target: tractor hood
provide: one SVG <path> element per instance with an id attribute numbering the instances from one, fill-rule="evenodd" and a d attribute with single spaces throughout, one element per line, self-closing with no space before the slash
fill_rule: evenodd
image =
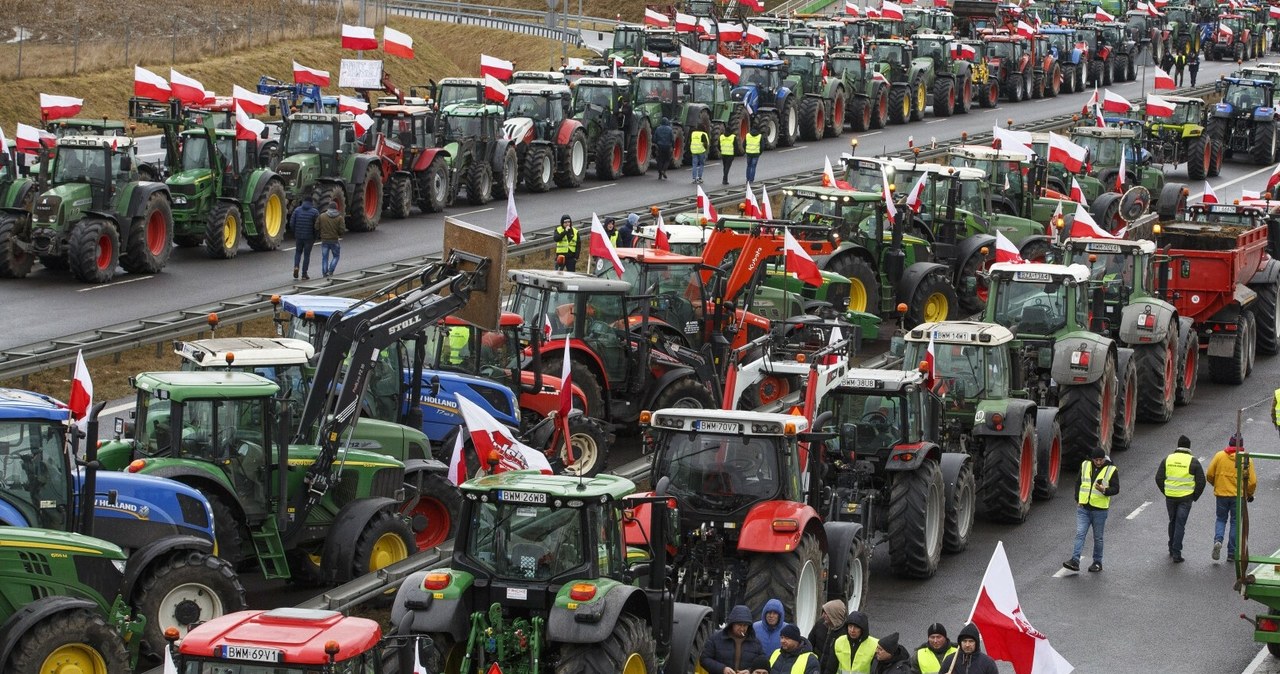
<path id="1" fill-rule="evenodd" d="M 284 182 L 287 194 L 294 200 L 311 194 L 300 194 L 304 188 L 310 188 L 318 176 L 320 164 L 320 157 L 318 153 L 301 153 L 291 155 L 277 166 L 276 171 L 281 177 Z"/>
<path id="2" fill-rule="evenodd" d="M 212 187 L 213 179 L 212 173 L 208 168 L 186 170 L 175 173 L 165 180 L 172 196 L 172 203 L 175 208 L 182 208 L 188 205 L 188 200 Z"/>
<path id="3" fill-rule="evenodd" d="M 62 223 L 78 220 L 80 215 L 93 206 L 91 187 L 86 183 L 71 183 L 54 187 L 43 194 L 35 201 L 33 212 L 33 227 L 38 228 L 44 226 L 56 228 Z"/>
<path id="4" fill-rule="evenodd" d="M 521 117 L 507 119 L 503 125 L 503 138 L 517 143 L 527 143 L 534 140 L 534 123 L 531 118 Z"/>
<path id="5" fill-rule="evenodd" d="M 452 141 L 445 144 L 443 149 L 451 159 L 450 161 L 456 160 L 459 155 L 459 143 L 456 141 Z"/>
<path id="6" fill-rule="evenodd" d="M 733 101 L 738 101 L 743 102 L 748 111 L 754 111 L 758 109 L 759 94 L 758 89 L 755 85 L 745 85 L 736 87 L 731 90 L 731 96 Z"/>

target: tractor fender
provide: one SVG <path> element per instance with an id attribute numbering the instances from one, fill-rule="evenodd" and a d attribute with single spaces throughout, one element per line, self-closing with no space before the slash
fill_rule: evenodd
<path id="1" fill-rule="evenodd" d="M 943 452 L 940 458 L 940 465 L 945 488 L 945 499 L 947 503 L 954 503 L 956 487 L 961 470 L 965 464 L 969 462 L 970 458 L 969 454 L 962 452 Z"/>
<path id="2" fill-rule="evenodd" d="M 7 500 L 0 500 L 0 525 L 5 526 L 15 526 L 26 527 L 31 526 L 30 522 L 27 517 Z"/>
<path id="3" fill-rule="evenodd" d="M 606 640 L 624 611 L 648 620 L 649 616 L 649 604 L 643 588 L 614 582 L 599 600 L 579 603 L 574 611 L 557 604 L 551 608 L 546 625 L 546 638 L 549 643 L 600 643 Z"/>
<path id="4" fill-rule="evenodd" d="M 692 368 L 684 367 L 676 367 L 664 373 L 650 389 L 649 394 L 645 396 L 641 409 L 651 409 L 652 403 L 665 389 L 676 381 L 688 377 L 696 377 L 696 373 Z"/>
<path id="5" fill-rule="evenodd" d="M 329 177 L 321 177 L 316 180 L 314 189 L 318 190 L 323 187 L 337 187 L 342 191 L 343 197 L 348 203 L 352 195 L 350 190 L 354 190 L 353 183 L 348 183 L 342 179 Z"/>
<path id="6" fill-rule="evenodd" d="M 25 605 L 8 618 L 0 627 L 0 663 L 7 664 L 13 650 L 22 637 L 39 623 L 52 615 L 75 610 L 86 610 L 98 614 L 103 614 L 105 608 L 89 600 L 62 595 L 55 595 L 38 599 Z"/>
<path id="7" fill-rule="evenodd" d="M 494 141 L 494 145 L 490 159 L 491 165 L 494 171 L 494 178 L 495 182 L 501 180 L 506 148 L 514 142 L 507 139 L 498 139 Z"/>
<path id="8" fill-rule="evenodd" d="M 803 503 L 773 500 L 758 503 L 749 510 L 741 526 L 738 548 L 739 552 L 754 552 L 777 553 L 794 551 L 811 523 L 817 526 L 821 521 L 815 508 Z M 773 528 L 775 520 L 794 520 L 797 525 L 792 531 L 778 531 Z"/>
<path id="9" fill-rule="evenodd" d="M 1257 271 L 1254 274 L 1248 282 L 1249 285 L 1268 285 L 1276 283 L 1280 278 L 1280 262 L 1275 259 L 1270 259 Z"/>
<path id="10" fill-rule="evenodd" d="M 1053 249 L 1055 242 L 1052 238 L 1046 235 L 1041 234 L 1039 235 L 1032 235 L 1024 237 L 1018 245 L 1020 252 L 1024 250 L 1034 242 L 1042 241 L 1048 244 L 1051 250 Z"/>
<path id="11" fill-rule="evenodd" d="M 946 265 L 934 262 L 918 262 L 907 267 L 895 290 L 898 301 L 909 303 L 916 289 L 923 280 L 929 276 L 936 274 L 947 280 L 952 275 Z"/>
<path id="12" fill-rule="evenodd" d="M 1076 331 L 1059 338 L 1055 344 L 1051 372 L 1052 378 L 1060 385 L 1076 385 L 1092 383 L 1102 376 L 1106 360 L 1115 355 L 1115 344 L 1113 340 L 1090 332 Z M 1083 350 L 1089 354 L 1089 364 L 1087 368 L 1071 367 L 1072 353 Z"/>
<path id="13" fill-rule="evenodd" d="M 423 570 L 409 575 L 400 586 L 393 601 L 391 612 L 392 623 L 400 634 L 446 633 L 456 641 L 465 641 L 469 627 L 469 619 L 472 613 L 472 597 L 474 593 L 469 591 L 475 582 L 471 574 L 459 574 L 455 572 L 448 592 L 439 597 L 424 588 L 425 577 L 433 570 Z"/>
<path id="14" fill-rule="evenodd" d="M 562 339 L 553 344 L 542 344 L 542 362 L 560 362 L 563 358 L 563 349 L 567 348 L 571 349 L 570 360 L 578 360 L 590 370 L 602 382 L 608 382 L 604 374 L 606 370 L 600 357 L 582 341 L 577 339 L 566 340 Z M 525 355 L 531 355 L 530 351 Z"/>
<path id="15" fill-rule="evenodd" d="M 1058 407 L 1039 407 L 1036 411 L 1035 423 L 1037 450 L 1037 466 L 1049 466 L 1051 460 L 1052 444 L 1052 429 L 1058 413 Z"/>
<path id="16" fill-rule="evenodd" d="M 957 284 L 968 262 L 974 255 L 983 255 L 982 248 L 987 248 L 988 254 L 992 254 L 996 246 L 996 237 L 986 234 L 977 234 L 961 240 L 957 245 L 956 266 L 953 272 L 953 279 Z"/>
<path id="17" fill-rule="evenodd" d="M 686 104 L 685 119 L 680 121 L 686 130 L 690 133 L 694 130 L 698 129 L 697 122 L 700 121 L 700 113 L 706 111 L 710 117 L 711 112 L 707 106 L 702 104 Z"/>
<path id="18" fill-rule="evenodd" d="M 837 521 L 829 521 L 823 523 L 824 532 L 829 559 L 829 567 L 838 577 L 838 571 L 844 568 L 845 557 L 853 542 L 863 537 L 863 526 L 860 522 Z"/>
<path id="19" fill-rule="evenodd" d="M 213 554 L 213 543 L 209 540 L 193 536 L 178 535 L 161 538 L 130 552 L 127 560 L 120 594 L 132 602 L 134 589 L 138 582 L 142 580 L 153 567 L 154 563 L 176 551 L 192 551 L 209 554 Z"/>
<path id="20" fill-rule="evenodd" d="M 1161 343 L 1166 339 L 1168 333 L 1176 323 L 1177 317 L 1176 309 L 1167 303 L 1159 300 L 1139 300 L 1125 306 L 1122 310 L 1118 335 L 1122 343 L 1129 345 L 1156 344 Z M 1148 313 L 1154 317 L 1154 322 L 1148 327 L 1140 327 L 1139 318 Z"/>
<path id="21" fill-rule="evenodd" d="M 820 269 L 829 270 L 836 260 L 849 256 L 855 257 L 861 259 L 869 265 L 873 270 L 879 267 L 872 255 L 866 248 L 859 245 L 846 242 L 842 242 L 832 254 L 823 256 L 814 256 L 814 260 L 818 265 Z"/>
<path id="22" fill-rule="evenodd" d="M 138 182 L 133 189 L 130 196 L 130 200 L 126 211 L 123 215 L 129 219 L 139 217 L 147 202 L 153 194 L 159 192 L 163 193 L 166 200 L 170 199 L 169 188 L 163 183 Z"/>
<path id="23" fill-rule="evenodd" d="M 450 153 L 442 148 L 426 148 L 418 155 L 412 168 L 413 172 L 418 173 L 426 171 L 436 157 L 440 157 L 445 160 L 450 159 Z"/>
<path id="24" fill-rule="evenodd" d="M 445 474 L 448 469 L 447 465 L 440 461 L 433 458 L 425 458 L 423 459 L 408 459 L 404 461 L 404 472 L 407 477 L 420 472 Z"/>
<path id="25" fill-rule="evenodd" d="M 1031 400 L 1010 398 L 1003 401 L 1005 406 L 1003 411 L 999 411 L 999 401 L 994 401 L 996 409 L 991 409 L 991 402 L 975 411 L 974 422 L 972 433 L 975 437 L 1016 437 L 1022 434 L 1026 418 L 1035 412 L 1036 404 Z M 1002 427 L 999 431 L 991 426 L 991 418 L 994 413 L 999 413 L 1003 418 Z"/>
<path id="26" fill-rule="evenodd" d="M 843 94 L 844 86 L 841 80 L 832 78 L 824 88 L 824 98 L 828 100 L 834 101 L 836 97 Z"/>
<path id="27" fill-rule="evenodd" d="M 579 129 L 583 128 L 582 124 L 579 120 L 573 119 L 567 119 L 560 125 L 557 133 L 556 142 L 559 146 L 564 146 L 568 144 L 574 132 Z"/>
<path id="28" fill-rule="evenodd" d="M 714 631 L 716 623 L 710 607 L 703 605 L 680 602 L 673 602 L 672 609 L 672 622 L 670 650 L 665 662 L 670 663 L 681 663 L 688 662 L 694 654 L 694 640 L 699 632 L 702 625 L 707 623 Z"/>
<path id="29" fill-rule="evenodd" d="M 378 168 L 370 169 L 379 160 L 374 156 L 358 155 L 354 159 L 352 170 L 351 178 L 346 187 L 348 199 L 353 195 L 358 186 L 363 186 L 366 175 L 371 170 L 378 171 Z"/>
<path id="30" fill-rule="evenodd" d="M 19 206 L 29 194 L 33 197 L 33 203 L 39 195 L 35 181 L 31 180 L 19 180 L 13 184 L 11 195 L 13 206 L 0 207 L 0 211 L 10 212 L 22 216 L 30 216 L 31 210 L 24 209 Z"/>
<path id="31" fill-rule="evenodd" d="M 330 533 L 326 538 L 322 556 L 321 576 L 326 580 L 339 583 L 351 580 L 351 571 L 356 551 L 356 544 L 360 534 L 376 514 L 387 509 L 393 509 L 398 505 L 396 501 L 390 498 L 381 497 L 355 500 L 340 510 L 330 528 Z"/>
<path id="32" fill-rule="evenodd" d="M 1116 372 L 1118 377 L 1125 370 L 1129 362 L 1133 357 L 1135 351 L 1131 348 L 1119 346 L 1116 348 L 1117 362 Z"/>
<path id="33" fill-rule="evenodd" d="M 784 86 L 779 88 L 776 93 L 775 102 L 775 108 L 780 110 L 784 107 L 792 92 L 789 88 Z"/>
<path id="34" fill-rule="evenodd" d="M 918 469 L 927 460 L 939 461 L 942 453 L 938 445 L 928 441 L 898 444 L 891 450 L 885 464 L 885 470 L 889 472 L 904 472 Z"/>
<path id="35" fill-rule="evenodd" d="M 250 175 L 249 182 L 255 186 L 250 196 L 249 203 L 256 203 L 265 192 L 270 183 L 274 180 L 282 181 L 277 173 L 269 169 L 258 169 Z"/>

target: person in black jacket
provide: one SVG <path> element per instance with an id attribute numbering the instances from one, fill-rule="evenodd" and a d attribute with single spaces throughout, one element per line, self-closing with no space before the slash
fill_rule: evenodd
<path id="1" fill-rule="evenodd" d="M 787 623 L 782 627 L 780 635 L 780 647 L 768 657 L 768 674 L 796 674 L 798 665 L 799 671 L 805 674 L 819 674 L 818 658 L 813 652 L 811 644 L 803 637 L 799 628 L 793 624 Z"/>
<path id="2" fill-rule="evenodd" d="M 301 278 L 305 280 L 309 278 L 308 272 L 311 253 L 316 239 L 316 223 L 320 213 L 313 203 L 312 198 L 308 197 L 292 211 L 289 224 L 295 239 L 295 252 L 293 272 L 293 278 L 297 279 L 301 270 Z"/>
<path id="3" fill-rule="evenodd" d="M 711 634 L 703 648 L 700 659 L 700 665 L 710 674 L 742 674 L 749 671 L 766 657 L 752 627 L 753 622 L 750 610 L 746 605 L 736 605 L 728 613 L 725 628 Z"/>
<path id="4" fill-rule="evenodd" d="M 993 659 L 981 651 L 979 630 L 974 624 L 970 623 L 964 626 L 958 636 L 959 651 L 947 657 L 942 663 L 941 671 L 951 674 L 998 674 L 998 669 Z"/>
<path id="5" fill-rule="evenodd" d="M 871 670 L 871 674 L 913 674 L 917 672 L 910 660 L 910 654 L 907 649 L 899 644 L 899 634 L 895 632 L 883 637 L 879 640 Z"/>
<path id="6" fill-rule="evenodd" d="M 668 117 L 663 117 L 660 124 L 654 131 L 652 135 L 652 141 L 655 148 L 659 180 L 667 179 L 666 171 L 671 162 L 674 145 L 674 130 Z"/>
<path id="7" fill-rule="evenodd" d="M 1176 564 L 1184 561 L 1181 553 L 1186 524 L 1193 502 L 1199 499 L 1205 488 L 1206 482 L 1204 470 L 1200 463 L 1191 453 L 1191 444 L 1189 439 L 1184 435 L 1179 438 L 1177 448 L 1159 464 L 1155 478 L 1156 485 L 1165 497 L 1169 522 L 1168 527 L 1169 555 Z"/>

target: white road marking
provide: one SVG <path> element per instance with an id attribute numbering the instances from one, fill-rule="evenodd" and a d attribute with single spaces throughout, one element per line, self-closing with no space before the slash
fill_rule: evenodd
<path id="1" fill-rule="evenodd" d="M 947 121 L 950 121 L 949 118 L 939 118 L 926 122 L 926 124 L 932 124 L 939 123 Z"/>
<path id="2" fill-rule="evenodd" d="M 1132 520 L 1136 518 L 1147 506 L 1151 505 L 1152 501 L 1146 501 L 1135 509 L 1135 510 L 1125 517 L 1128 520 Z"/>
<path id="3" fill-rule="evenodd" d="M 1272 165 L 1254 171 L 1234 179 L 1218 184 L 1213 185 L 1215 191 L 1220 188 L 1229 186 L 1243 181 L 1265 172 L 1269 172 L 1275 169 Z M 1190 196 L 1189 199 L 1196 199 L 1202 197 L 1204 193 L 1200 192 Z"/>
<path id="4" fill-rule="evenodd" d="M 617 183 L 609 183 L 607 184 L 576 190 L 579 193 L 587 192 L 607 188 L 614 187 Z"/>
<path id="5" fill-rule="evenodd" d="M 455 217 L 458 217 L 486 212 L 494 210 L 493 206 L 487 208 L 479 209 L 466 212 L 460 213 Z"/>
<path id="6" fill-rule="evenodd" d="M 1069 575 L 1075 575 L 1079 572 L 1069 570 L 1064 567 L 1062 567 L 1052 576 L 1056 578 L 1061 578 L 1065 577 Z"/>
<path id="7" fill-rule="evenodd" d="M 1267 659 L 1269 652 L 1267 648 L 1263 647 L 1247 667 L 1243 670 L 1242 674 L 1254 674 L 1261 666 L 1263 662 Z"/>
<path id="8" fill-rule="evenodd" d="M 100 413 L 100 417 L 108 415 L 114 415 L 118 413 L 132 409 L 135 406 L 131 403 L 125 403 L 104 408 Z"/>
<path id="9" fill-rule="evenodd" d="M 870 132 L 866 132 L 861 134 L 858 138 L 862 138 L 876 135 L 882 133 L 882 131 L 872 131 Z"/>
<path id="10" fill-rule="evenodd" d="M 793 146 L 793 147 L 781 150 L 778 150 L 779 153 L 783 153 L 795 151 L 808 148 L 806 146 Z"/>
<path id="11" fill-rule="evenodd" d="M 147 280 L 154 277 L 152 276 L 140 276 L 111 283 L 95 285 L 79 289 L 76 292 L 86 292 L 125 284 L 140 281 Z"/>

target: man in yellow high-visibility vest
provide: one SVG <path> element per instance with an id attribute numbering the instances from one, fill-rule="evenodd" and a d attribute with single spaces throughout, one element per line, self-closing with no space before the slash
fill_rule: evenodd
<path id="1" fill-rule="evenodd" d="M 769 674 L 819 674 L 819 661 L 807 639 L 803 637 L 798 627 L 789 623 L 783 626 L 780 636 L 780 647 L 769 656 Z"/>
<path id="2" fill-rule="evenodd" d="M 913 659 L 917 668 L 921 674 L 938 674 L 941 670 L 941 664 L 944 659 L 957 651 L 957 646 L 949 640 L 945 627 L 940 623 L 934 623 L 929 627 L 926 642 L 916 649 Z"/>
<path id="3" fill-rule="evenodd" d="M 1193 502 L 1199 499 L 1205 488 L 1206 482 L 1204 470 L 1200 463 L 1190 452 L 1191 444 L 1189 439 L 1184 435 L 1179 438 L 1177 448 L 1158 465 L 1155 481 L 1165 498 L 1169 520 L 1168 530 L 1169 542 L 1169 555 L 1176 564 L 1184 561 L 1181 553 L 1186 524 Z"/>
<path id="4" fill-rule="evenodd" d="M 1093 532 L 1093 562 L 1087 569 L 1091 572 L 1101 572 L 1104 546 L 1104 530 L 1111 498 L 1119 492 L 1119 482 L 1116 468 L 1102 448 L 1094 448 L 1089 459 L 1084 460 L 1081 465 L 1077 488 L 1077 526 L 1072 558 L 1063 563 L 1063 567 L 1072 571 L 1078 571 L 1085 538 L 1091 528 Z"/>

